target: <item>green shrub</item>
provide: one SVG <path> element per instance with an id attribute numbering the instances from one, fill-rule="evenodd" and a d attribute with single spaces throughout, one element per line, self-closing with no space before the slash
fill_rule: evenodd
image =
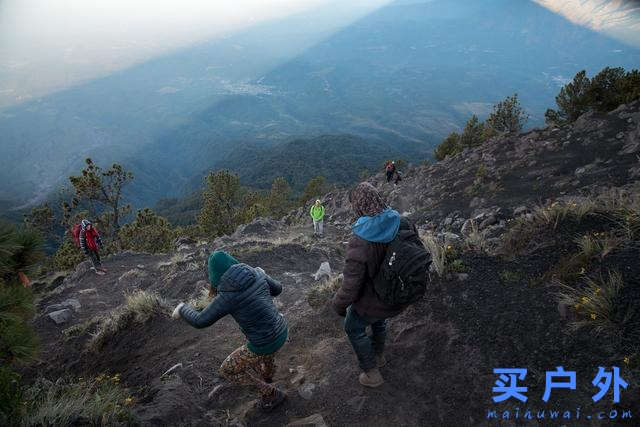
<path id="1" fill-rule="evenodd" d="M 119 232 L 119 239 L 123 249 L 130 249 L 136 251 L 152 253 L 167 252 L 173 248 L 173 243 L 175 238 L 175 234 L 166 219 L 155 214 L 153 210 L 146 208 L 143 210 L 138 210 L 134 221 L 123 226 Z"/>
<path id="2" fill-rule="evenodd" d="M 21 406 L 23 399 L 22 390 L 19 383 L 20 379 L 19 375 L 6 366 L 0 366 L 0 425 L 9 426 L 18 425 L 18 420 L 20 420 L 23 408 Z"/>
<path id="3" fill-rule="evenodd" d="M 513 135 L 522 131 L 524 125 L 528 120 L 529 117 L 521 106 L 518 99 L 518 94 L 506 98 L 494 106 L 493 111 L 486 120 L 483 131 L 485 140 L 494 135 Z"/>
<path id="4" fill-rule="evenodd" d="M 31 290 L 22 286 L 18 279 L 18 273 L 29 273 L 42 256 L 42 240 L 38 232 L 15 227 L 0 221 L 0 425 L 13 425 L 17 423 L 20 412 L 21 392 L 18 375 L 13 370 L 14 365 L 32 360 L 36 353 L 38 345 L 35 333 L 28 323 L 34 311 L 33 298 Z"/>
<path id="5" fill-rule="evenodd" d="M 79 425 L 114 425 L 118 423 L 130 424 L 132 420 L 129 407 L 135 402 L 120 385 L 120 375 L 111 376 L 101 375 L 94 379 L 79 379 L 62 378 L 52 382 L 41 378 L 24 392 L 27 404 L 22 426 L 43 426 L 54 425 L 58 426 Z"/>
<path id="6" fill-rule="evenodd" d="M 484 123 L 479 122 L 478 117 L 474 114 L 467 122 L 460 137 L 459 142 L 462 147 L 471 147 L 476 146 L 482 144 L 485 140 L 485 127 Z"/>
<path id="7" fill-rule="evenodd" d="M 328 188 L 325 177 L 323 176 L 316 176 L 309 181 L 306 185 L 299 199 L 299 203 L 301 206 L 305 206 L 307 202 L 311 201 L 312 202 L 322 196 L 327 192 Z"/>
<path id="8" fill-rule="evenodd" d="M 590 80 L 584 69 L 576 74 L 571 82 L 564 86 L 556 97 L 556 103 L 559 110 L 548 109 L 544 116 L 548 125 L 556 125 L 573 122 L 583 114 L 589 111 L 596 111 L 605 112 L 613 110 L 620 105 L 640 99 L 640 71 L 635 69 L 629 72 L 620 67 L 616 68 L 606 67 Z"/>
<path id="9" fill-rule="evenodd" d="M 559 301 L 575 311 L 577 319 L 569 325 L 574 329 L 585 327 L 590 327 L 597 333 L 619 331 L 630 313 L 621 312 L 626 305 L 620 299 L 620 294 L 624 284 L 622 277 L 617 271 L 611 271 L 608 278 L 603 278 L 595 280 L 590 278 L 586 279 L 585 286 L 576 287 L 561 285 L 562 292 L 559 293 Z"/>
<path id="10" fill-rule="evenodd" d="M 463 148 L 460 142 L 460 136 L 457 132 L 452 132 L 446 137 L 440 145 L 438 145 L 434 152 L 434 157 L 439 161 L 444 160 L 448 156 L 452 156 L 462 152 Z"/>
<path id="11" fill-rule="evenodd" d="M 53 264 L 56 269 L 65 271 L 74 270 L 76 266 L 86 259 L 81 249 L 77 247 L 70 236 L 66 235 L 61 245 L 53 256 Z"/>

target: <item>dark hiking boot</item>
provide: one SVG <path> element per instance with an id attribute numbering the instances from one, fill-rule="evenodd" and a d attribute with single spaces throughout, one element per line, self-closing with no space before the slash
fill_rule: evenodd
<path id="1" fill-rule="evenodd" d="M 376 362 L 377 367 L 380 368 L 386 365 L 387 361 L 384 355 L 382 354 L 380 354 L 375 356 Z"/>
<path id="2" fill-rule="evenodd" d="M 362 372 L 359 377 L 359 381 L 363 386 L 375 388 L 381 385 L 385 382 L 378 369 L 376 368 L 366 372 Z"/>
<path id="3" fill-rule="evenodd" d="M 276 388 L 272 394 L 266 397 L 262 397 L 260 404 L 260 408 L 265 412 L 270 412 L 279 405 L 286 399 L 287 395 L 282 391 Z"/>

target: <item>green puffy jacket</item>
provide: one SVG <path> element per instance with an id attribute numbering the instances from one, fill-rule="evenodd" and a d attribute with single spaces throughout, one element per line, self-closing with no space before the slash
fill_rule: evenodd
<path id="1" fill-rule="evenodd" d="M 310 214 L 313 220 L 316 221 L 322 220 L 324 216 L 325 211 L 324 206 L 320 205 L 318 208 L 315 204 L 311 206 L 310 213 Z"/>

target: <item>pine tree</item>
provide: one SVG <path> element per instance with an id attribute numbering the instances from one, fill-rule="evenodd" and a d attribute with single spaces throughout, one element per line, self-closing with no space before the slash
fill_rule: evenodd
<path id="1" fill-rule="evenodd" d="M 200 214 L 198 218 L 198 222 L 204 232 L 214 237 L 233 233 L 239 222 L 239 217 L 242 210 L 242 204 L 243 190 L 240 184 L 238 176 L 225 170 L 216 172 L 212 172 L 207 175 L 205 179 L 205 183 L 206 187 L 202 194 L 203 200 L 203 205 Z"/>
<path id="2" fill-rule="evenodd" d="M 529 116 L 520 105 L 517 93 L 512 96 L 507 98 L 495 105 L 493 111 L 489 116 L 484 124 L 485 130 L 484 129 L 485 138 L 495 135 L 513 135 L 518 133 L 522 130 L 524 125 L 528 120 Z"/>
<path id="3" fill-rule="evenodd" d="M 168 222 L 165 218 L 158 216 L 152 209 L 146 208 L 137 212 L 134 221 L 129 224 L 125 224 L 119 232 L 119 236 L 122 248 L 151 253 L 166 252 L 172 248 L 175 235 Z"/>
<path id="4" fill-rule="evenodd" d="M 75 209 L 83 199 L 88 203 L 90 212 L 94 214 L 100 210 L 103 214 L 101 220 L 103 228 L 110 230 L 112 236 L 117 237 L 120 226 L 120 219 L 130 211 L 130 205 L 122 205 L 122 190 L 133 178 L 133 174 L 125 170 L 121 165 L 114 163 L 110 169 L 104 171 L 89 158 L 85 160 L 87 165 L 82 171 L 81 176 L 71 176 L 69 179 L 75 191 L 75 196 L 71 205 L 67 204 L 71 209 Z"/>
<path id="5" fill-rule="evenodd" d="M 313 200 L 318 198 L 327 192 L 327 188 L 326 181 L 325 177 L 318 175 L 309 180 L 304 189 L 299 199 L 299 204 L 303 206 L 310 200 Z"/>
<path id="6" fill-rule="evenodd" d="M 291 208 L 291 188 L 284 177 L 278 177 L 273 180 L 269 197 L 269 209 L 272 215 L 277 218 L 280 218 L 286 214 Z"/>

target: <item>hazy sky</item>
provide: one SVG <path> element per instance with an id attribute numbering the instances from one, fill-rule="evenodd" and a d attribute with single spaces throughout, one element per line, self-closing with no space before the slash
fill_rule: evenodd
<path id="1" fill-rule="evenodd" d="M 391 0 L 351 0 L 347 1 L 325 0 L 118 0 L 0 0 L 0 106 L 21 101 L 92 78 L 102 76 L 189 44 L 222 36 L 229 33 L 264 21 L 310 10 L 317 7 L 335 6 L 336 21 L 346 24 L 345 19 L 356 19 Z"/>
<path id="2" fill-rule="evenodd" d="M 309 10 L 316 7 L 331 7 L 335 9 L 336 22 L 343 26 L 392 0 L 163 0 L 0 0 L 0 107 L 16 103 L 93 78 L 102 76 L 189 44 L 221 36 L 263 21 Z M 565 16 L 575 22 L 605 32 L 636 46 L 640 46 L 640 2 L 633 0 L 533 0 L 539 4 Z"/>

